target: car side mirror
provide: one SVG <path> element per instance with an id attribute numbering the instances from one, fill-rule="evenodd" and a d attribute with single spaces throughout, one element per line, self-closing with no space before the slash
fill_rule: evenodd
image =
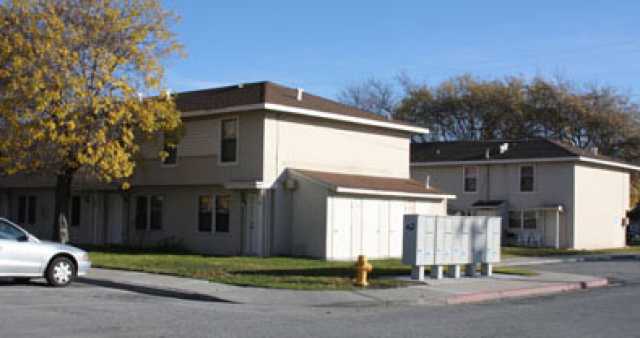
<path id="1" fill-rule="evenodd" d="M 20 242 L 27 242 L 29 241 L 29 237 L 25 234 L 26 235 L 23 235 L 17 238 L 17 241 Z"/>

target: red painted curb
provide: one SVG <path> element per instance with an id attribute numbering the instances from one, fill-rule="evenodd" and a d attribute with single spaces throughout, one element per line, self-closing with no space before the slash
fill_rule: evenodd
<path id="1" fill-rule="evenodd" d="M 608 280 L 605 278 L 601 278 L 588 281 L 557 284 L 540 287 L 515 289 L 502 291 L 481 292 L 464 294 L 452 296 L 446 299 L 446 304 L 455 304 L 476 303 L 494 300 L 529 297 L 538 296 L 592 288 L 603 287 L 608 286 Z"/>

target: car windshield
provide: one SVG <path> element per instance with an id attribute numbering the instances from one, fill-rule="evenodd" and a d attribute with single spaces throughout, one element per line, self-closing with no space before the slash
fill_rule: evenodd
<path id="1" fill-rule="evenodd" d="M 26 235 L 23 231 L 22 231 L 11 224 L 4 221 L 0 220 L 0 239 L 11 240 L 19 240 L 27 236 Z"/>

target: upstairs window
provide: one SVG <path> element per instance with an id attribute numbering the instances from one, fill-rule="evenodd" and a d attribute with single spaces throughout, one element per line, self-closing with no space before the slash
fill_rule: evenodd
<path id="1" fill-rule="evenodd" d="M 178 150 L 176 145 L 167 143 L 165 143 L 164 146 L 163 150 L 167 153 L 167 155 L 162 161 L 163 165 L 176 165 L 177 163 L 177 154 Z"/>
<path id="2" fill-rule="evenodd" d="M 477 192 L 478 186 L 479 167 L 475 166 L 469 166 L 463 168 L 464 174 L 464 192 L 473 193 Z"/>
<path id="3" fill-rule="evenodd" d="M 520 169 L 520 191 L 523 192 L 533 192 L 534 190 L 534 167 L 530 165 L 526 165 L 528 166 L 521 166 Z"/>
<path id="4" fill-rule="evenodd" d="M 221 137 L 220 148 L 220 163 L 233 163 L 237 162 L 238 152 L 238 120 L 236 117 L 231 119 L 225 119 L 221 120 L 221 127 L 220 133 Z"/>

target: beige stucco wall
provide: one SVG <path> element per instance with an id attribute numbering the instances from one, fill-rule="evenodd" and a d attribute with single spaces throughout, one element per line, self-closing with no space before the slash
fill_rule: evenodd
<path id="1" fill-rule="evenodd" d="M 242 206 L 240 193 L 227 191 L 219 187 L 213 186 L 199 186 L 197 187 L 149 187 L 137 188 L 130 193 L 128 218 L 129 222 L 128 233 L 129 243 L 135 245 L 156 245 L 160 243 L 181 245 L 190 250 L 209 254 L 230 255 L 237 255 L 241 253 L 242 243 Z M 222 194 L 220 193 L 231 194 L 230 215 L 230 233 L 216 233 L 215 228 L 210 232 L 198 232 L 198 196 L 208 194 Z M 135 198 L 140 195 L 163 195 L 162 230 L 139 230 L 135 228 Z"/>
<path id="2" fill-rule="evenodd" d="M 405 133 L 288 114 L 267 113 L 264 123 L 264 157 L 263 178 L 264 186 L 273 189 L 274 207 L 272 211 L 271 235 L 272 239 L 271 254 L 282 255 L 299 255 L 324 257 L 326 249 L 318 238 L 325 238 L 326 224 L 326 202 L 322 199 L 327 193 L 326 189 L 302 183 L 300 187 L 293 192 L 283 188 L 282 183 L 286 177 L 286 169 L 292 168 L 377 176 L 409 178 L 409 134 Z"/>
<path id="3" fill-rule="evenodd" d="M 625 229 L 622 225 L 622 221 L 629 207 L 629 173 L 605 168 L 579 164 L 575 166 L 575 197 L 576 201 L 575 214 L 576 226 L 575 247 L 579 249 L 610 248 L 625 246 Z"/>
<path id="4" fill-rule="evenodd" d="M 80 196 L 81 200 L 80 225 L 76 226 L 71 226 L 71 214 L 68 219 L 69 229 L 69 239 L 71 243 L 82 244 L 102 244 L 104 240 L 108 237 L 104 224 L 109 221 L 103 211 L 105 207 L 105 197 L 114 192 L 96 191 L 74 191 L 73 196 Z M 10 193 L 3 194 L 3 198 L 7 200 L 7 205 L 9 212 L 6 216 L 11 220 L 17 222 L 18 216 L 18 200 L 20 196 L 35 196 L 37 200 L 36 205 L 36 220 L 35 224 L 20 224 L 27 230 L 39 238 L 47 240 L 51 239 L 53 234 L 54 204 L 54 190 L 49 188 L 32 189 L 24 188 L 12 189 Z"/>
<path id="5" fill-rule="evenodd" d="M 327 199 L 328 193 L 327 188 L 305 179 L 298 178 L 298 186 L 294 192 L 290 210 L 291 216 L 291 253 L 296 256 L 325 257 L 326 253 L 327 223 Z"/>
<path id="6" fill-rule="evenodd" d="M 226 114 L 194 119 L 187 119 L 183 122 L 185 132 L 178 146 L 178 160 L 176 165 L 168 166 L 162 164 L 157 154 L 162 150 L 163 141 L 161 136 L 143 143 L 132 182 L 134 186 L 163 185 L 186 185 L 219 184 L 235 181 L 258 181 L 262 180 L 263 171 L 262 166 L 264 137 L 263 132 L 264 112 L 256 111 L 236 114 Z M 238 156 L 238 164 L 222 164 L 218 162 L 220 143 L 220 120 L 231 117 L 239 117 Z"/>
<path id="7" fill-rule="evenodd" d="M 294 115 L 270 113 L 266 115 L 264 137 L 264 183 L 270 187 L 283 173 L 287 168 L 291 168 L 367 175 L 409 178 L 409 134 L 390 130 Z"/>
<path id="8" fill-rule="evenodd" d="M 564 163 L 533 163 L 535 174 L 534 192 L 519 192 L 520 166 L 528 163 L 516 164 L 482 165 L 480 169 L 477 193 L 463 193 L 463 166 L 412 167 L 411 172 L 414 179 L 424 181 L 429 175 L 431 185 L 448 193 L 456 194 L 457 198 L 449 201 L 450 209 L 463 210 L 468 210 L 475 201 L 482 200 L 504 200 L 509 202 L 509 209 L 514 210 L 560 204 L 564 207 L 564 211 L 561 215 L 561 229 L 560 244 L 564 247 L 572 246 L 573 231 L 572 227 L 574 214 L 573 175 L 573 163 L 568 162 Z"/>

